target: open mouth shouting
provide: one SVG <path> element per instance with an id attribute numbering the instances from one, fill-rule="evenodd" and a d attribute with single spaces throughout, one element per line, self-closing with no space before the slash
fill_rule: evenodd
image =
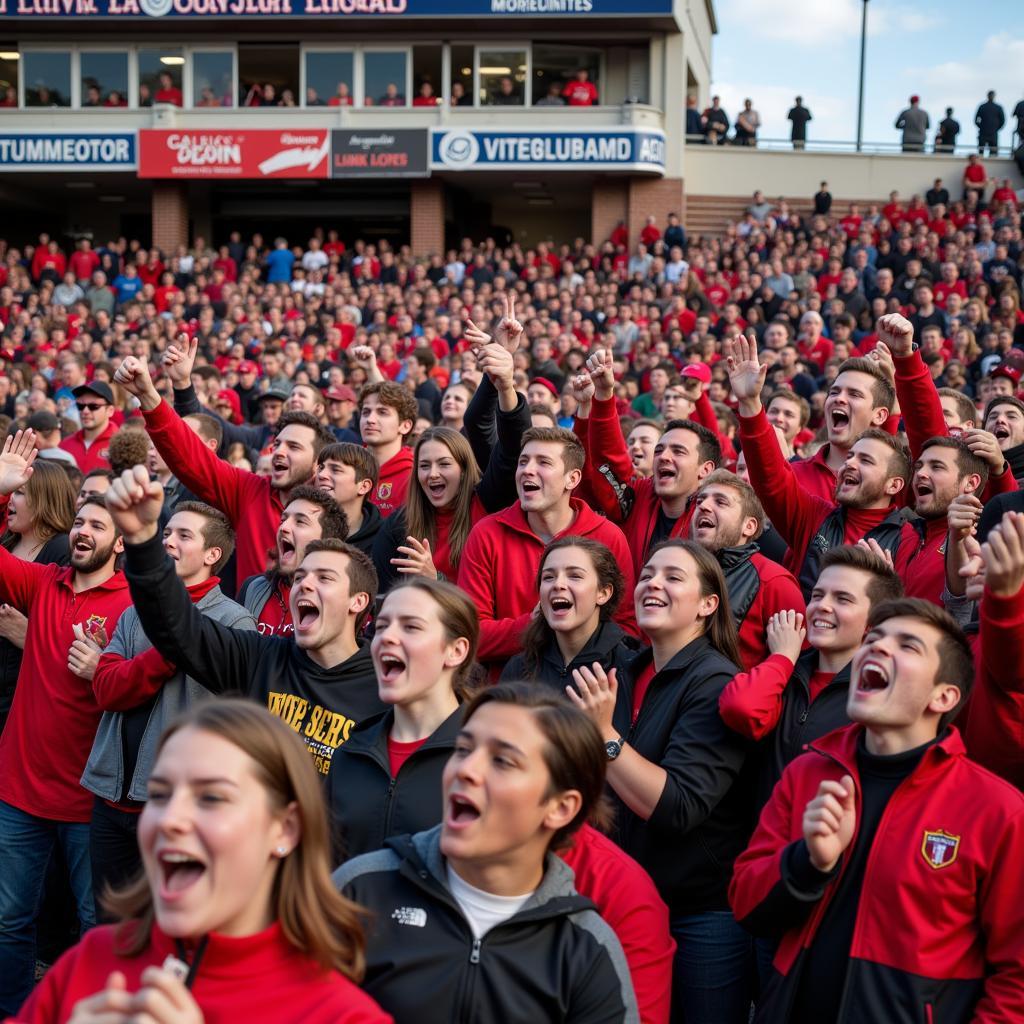
<path id="1" fill-rule="evenodd" d="M 90 553 L 95 550 L 95 544 L 91 541 L 83 537 L 78 537 L 75 542 L 72 549 L 73 553 L 79 555 L 85 555 Z"/>
<path id="2" fill-rule="evenodd" d="M 320 609 L 314 601 L 305 597 L 299 597 L 295 603 L 296 616 L 295 627 L 297 633 L 308 633 L 318 625 L 321 613 Z"/>
<path id="3" fill-rule="evenodd" d="M 447 802 L 444 825 L 446 830 L 454 832 L 463 831 L 473 825 L 481 816 L 481 812 L 478 806 L 470 799 L 461 793 L 454 792 L 449 794 Z"/>
<path id="4" fill-rule="evenodd" d="M 394 653 L 382 653 L 378 660 L 378 681 L 385 684 L 392 684 L 405 672 L 407 665 L 403 659 Z"/>
<path id="5" fill-rule="evenodd" d="M 287 473 L 289 469 L 289 463 L 286 457 L 279 456 L 272 457 L 271 466 L 272 470 L 275 475 L 282 475 Z"/>
<path id="6" fill-rule="evenodd" d="M 1000 445 L 1011 437 L 1011 429 L 1005 424 L 999 423 L 994 426 L 992 433 Z"/>
<path id="7" fill-rule="evenodd" d="M 198 858 L 186 852 L 174 850 L 163 850 L 156 856 L 159 867 L 159 896 L 162 902 L 175 902 L 202 878 L 207 869 L 206 865 Z"/>
<path id="8" fill-rule="evenodd" d="M 524 501 L 535 496 L 539 495 L 542 489 L 539 483 L 533 480 L 521 479 L 519 484 L 522 495 Z"/>
<path id="9" fill-rule="evenodd" d="M 574 608 L 574 604 L 570 598 L 559 595 L 550 598 L 548 602 L 549 611 L 552 618 L 557 621 L 563 620 L 570 616 Z"/>
<path id="10" fill-rule="evenodd" d="M 287 564 L 290 565 L 294 564 L 296 551 L 296 547 L 290 536 L 283 534 L 279 534 L 278 539 L 278 556 L 279 564 L 283 565 Z"/>
<path id="11" fill-rule="evenodd" d="M 445 497 L 448 486 L 446 482 L 443 479 L 435 481 L 427 482 L 426 489 L 427 494 L 433 503 L 439 502 Z"/>
<path id="12" fill-rule="evenodd" d="M 715 517 L 711 512 L 698 510 L 694 520 L 694 527 L 697 531 L 708 530 L 714 531 L 717 526 L 717 521 Z"/>
<path id="13" fill-rule="evenodd" d="M 867 696 L 876 693 L 883 692 L 888 689 L 892 681 L 890 668 L 880 662 L 869 659 L 862 664 L 857 674 L 856 691 L 856 697 Z"/>
<path id="14" fill-rule="evenodd" d="M 850 423 L 850 418 L 849 414 L 846 410 L 839 408 L 833 408 L 829 414 L 829 427 L 832 432 L 838 434 L 844 433 L 848 430 Z"/>

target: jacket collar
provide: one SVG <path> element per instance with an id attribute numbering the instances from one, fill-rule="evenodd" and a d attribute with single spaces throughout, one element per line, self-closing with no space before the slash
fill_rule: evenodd
<path id="1" fill-rule="evenodd" d="M 854 724 L 836 730 L 809 744 L 808 749 L 838 762 L 855 778 L 859 777 L 857 766 L 857 746 L 861 735 L 865 730 L 861 724 Z M 913 774 L 928 773 L 938 768 L 939 764 L 947 761 L 952 758 L 965 756 L 966 750 L 963 740 L 959 732 L 953 725 L 945 729 L 945 735 L 928 749 L 921 763 Z"/>
<path id="2" fill-rule="evenodd" d="M 574 517 L 569 526 L 556 537 L 560 537 L 569 533 L 584 535 L 591 533 L 601 520 L 587 503 L 577 497 L 570 497 L 570 504 Z M 523 509 L 519 500 L 495 514 L 495 520 L 517 532 L 539 540 L 529 523 L 526 514 Z"/>
<path id="3" fill-rule="evenodd" d="M 754 540 L 743 545 L 721 549 L 715 554 L 724 572 L 728 571 L 749 559 L 760 550 L 758 545 Z"/>
<path id="4" fill-rule="evenodd" d="M 387 742 L 394 720 L 394 708 L 390 707 L 381 714 L 374 716 L 357 724 L 343 748 L 346 753 L 366 754 L 373 757 L 384 765 L 388 764 Z M 460 705 L 424 742 L 419 749 L 452 748 L 461 727 L 463 709 Z"/>
<path id="5" fill-rule="evenodd" d="M 569 664 L 575 666 L 582 663 L 588 665 L 595 661 L 599 661 L 624 639 L 625 633 L 614 621 L 610 620 L 599 624 L 598 628 L 587 640 L 583 648 Z M 544 650 L 543 659 L 561 671 L 566 667 L 556 640 L 553 636 Z"/>

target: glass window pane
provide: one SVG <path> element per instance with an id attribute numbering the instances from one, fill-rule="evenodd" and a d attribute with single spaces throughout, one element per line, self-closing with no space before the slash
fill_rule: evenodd
<path id="1" fill-rule="evenodd" d="M 20 61 L 16 46 L 8 44 L 9 45 L 0 45 L 0 108 L 18 107 L 18 77 Z"/>
<path id="2" fill-rule="evenodd" d="M 401 107 L 406 105 L 405 88 L 407 55 L 403 52 L 388 52 L 372 51 L 364 54 L 364 105 L 371 106 Z"/>
<path id="3" fill-rule="evenodd" d="M 524 101 L 524 93 L 527 60 L 525 51 L 501 51 L 481 50 L 479 54 L 479 85 L 480 103 L 491 105 L 522 105 Z"/>
<path id="4" fill-rule="evenodd" d="M 600 53 L 595 50 L 583 50 L 579 48 L 538 45 L 533 47 L 533 102 L 537 105 L 554 105 L 589 106 L 601 103 L 600 92 L 601 84 L 598 80 L 600 67 Z"/>
<path id="5" fill-rule="evenodd" d="M 352 94 L 354 58 L 352 52 L 306 52 L 306 106 L 351 106 L 353 102 Z"/>
<path id="6" fill-rule="evenodd" d="M 451 106 L 473 106 L 473 46 L 451 44 Z"/>
<path id="7" fill-rule="evenodd" d="M 127 105 L 128 73 L 128 53 L 100 52 L 82 52 L 80 56 L 81 90 L 81 106 L 86 107 L 123 107 Z"/>
<path id="8" fill-rule="evenodd" d="M 413 45 L 413 87 L 414 91 L 413 106 L 424 106 L 429 107 L 438 105 L 441 101 L 442 88 L 441 83 L 442 61 L 442 49 L 440 45 L 433 44 Z"/>
<path id="9" fill-rule="evenodd" d="M 179 47 L 165 49 L 139 49 L 138 55 L 139 92 L 138 103 L 140 107 L 148 107 L 156 103 L 166 103 L 182 107 L 182 73 L 185 60 Z"/>
<path id="10" fill-rule="evenodd" d="M 200 51 L 192 54 L 193 94 L 193 104 L 198 107 L 230 107 L 234 106 L 233 87 L 233 54 L 229 51 L 212 52 Z"/>
<path id="11" fill-rule="evenodd" d="M 22 56 L 24 68 L 26 105 L 34 107 L 70 107 L 71 85 L 71 56 L 69 52 L 36 52 L 25 52 Z"/>
<path id="12" fill-rule="evenodd" d="M 239 96 L 243 107 L 293 107 L 297 105 L 300 65 L 300 51 L 297 44 L 286 44 L 272 45 L 241 43 L 238 49 Z"/>

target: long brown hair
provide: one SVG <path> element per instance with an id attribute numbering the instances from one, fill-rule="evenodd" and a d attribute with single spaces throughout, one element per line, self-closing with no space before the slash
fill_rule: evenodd
<path id="1" fill-rule="evenodd" d="M 246 752 L 255 762 L 257 775 L 275 809 L 297 803 L 302 835 L 294 850 L 280 862 L 272 896 L 273 913 L 290 945 L 324 966 L 359 982 L 365 969 L 364 940 L 359 909 L 332 885 L 327 816 L 321 785 L 303 741 L 282 721 L 252 701 L 234 697 L 198 703 L 173 721 L 160 738 L 157 756 L 171 736 L 188 727 L 220 737 Z M 117 953 L 130 958 L 147 948 L 155 915 L 149 881 L 144 874 L 123 888 L 103 895 L 103 906 L 123 922 L 117 933 Z"/>
<path id="2" fill-rule="evenodd" d="M 453 568 L 457 566 L 472 524 L 471 507 L 480 478 L 480 472 L 468 441 L 460 432 L 448 427 L 439 426 L 426 429 L 416 443 L 413 456 L 413 475 L 417 474 L 420 454 L 423 445 L 430 441 L 439 442 L 447 448 L 461 469 L 462 477 L 454 504 L 454 513 L 448 539 L 450 561 Z M 417 479 L 415 485 L 409 487 L 405 504 L 406 526 L 408 534 L 418 539 L 428 538 L 432 547 L 436 545 L 436 511 Z"/>
<path id="3" fill-rule="evenodd" d="M 678 548 L 687 552 L 696 563 L 701 598 L 714 594 L 719 598 L 717 608 L 705 620 L 704 634 L 716 650 L 738 667 L 742 666 L 737 629 L 730 608 L 726 582 L 720 564 L 714 556 L 694 540 L 672 539 L 660 544 L 651 551 L 648 559 L 658 551 L 667 548 Z"/>
<path id="4" fill-rule="evenodd" d="M 58 534 L 69 532 L 75 520 L 75 491 L 64 469 L 53 463 L 37 460 L 32 474 L 25 485 L 24 490 L 32 515 L 33 526 L 39 539 L 45 542 Z M 0 544 L 7 550 L 13 550 L 21 536 L 7 529 L 0 540 Z"/>
<path id="5" fill-rule="evenodd" d="M 599 589 L 610 586 L 613 590 L 610 599 L 599 608 L 599 623 L 603 624 L 611 619 L 617 610 L 625 588 L 624 576 L 609 548 L 601 542 L 582 536 L 565 536 L 552 541 L 545 547 L 536 576 L 536 586 L 538 594 L 545 564 L 548 558 L 554 551 L 565 548 L 579 548 L 588 554 L 597 577 Z M 533 617 L 521 640 L 521 646 L 527 671 L 534 674 L 538 669 L 543 652 L 555 635 L 543 614 Z"/>

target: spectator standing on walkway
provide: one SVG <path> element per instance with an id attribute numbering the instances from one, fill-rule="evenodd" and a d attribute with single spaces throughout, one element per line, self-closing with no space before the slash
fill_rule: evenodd
<path id="1" fill-rule="evenodd" d="M 794 149 L 804 149 L 806 138 L 806 125 L 812 118 L 811 112 L 803 105 L 801 96 L 796 96 L 794 105 L 788 113 L 787 118 L 792 122 L 791 139 Z"/>
<path id="2" fill-rule="evenodd" d="M 702 119 L 704 127 L 706 145 L 719 145 L 724 139 L 730 126 L 729 119 L 725 111 L 721 109 L 719 96 L 713 96 L 712 105 L 703 112 Z"/>
<path id="3" fill-rule="evenodd" d="M 923 152 L 926 132 L 930 126 L 930 120 L 928 114 L 919 106 L 920 98 L 914 94 L 910 99 L 910 106 L 901 112 L 895 121 L 895 127 L 902 130 L 902 151 L 907 152 Z"/>
<path id="4" fill-rule="evenodd" d="M 752 106 L 752 100 L 748 98 L 744 102 L 744 107 L 737 118 L 735 129 L 735 141 L 737 145 L 756 146 L 756 133 L 761 124 L 760 114 Z"/>
<path id="5" fill-rule="evenodd" d="M 1003 108 L 995 102 L 995 91 L 989 91 L 985 102 L 978 107 L 975 117 L 975 123 L 978 128 L 978 153 L 984 155 L 987 147 L 988 155 L 996 155 L 998 150 L 998 132 L 1005 124 L 1005 114 Z"/>
<path id="6" fill-rule="evenodd" d="M 827 216 L 831 208 L 832 202 L 832 196 L 828 189 L 828 183 L 822 180 L 819 190 L 813 197 L 815 215 Z"/>
<path id="7" fill-rule="evenodd" d="M 1015 105 L 1012 115 L 1016 120 L 1016 139 L 1011 141 L 1013 145 L 1018 146 L 1024 143 L 1024 98 Z"/>
<path id="8" fill-rule="evenodd" d="M 685 131 L 688 141 L 696 141 L 695 137 L 699 137 L 703 138 L 704 132 L 704 128 L 701 114 L 697 108 L 697 98 L 690 95 L 687 99 L 686 114 Z"/>
<path id="9" fill-rule="evenodd" d="M 946 107 L 946 117 L 939 123 L 935 140 L 935 152 L 944 152 L 949 153 L 953 152 L 960 129 L 960 123 L 953 118 L 953 107 Z"/>

